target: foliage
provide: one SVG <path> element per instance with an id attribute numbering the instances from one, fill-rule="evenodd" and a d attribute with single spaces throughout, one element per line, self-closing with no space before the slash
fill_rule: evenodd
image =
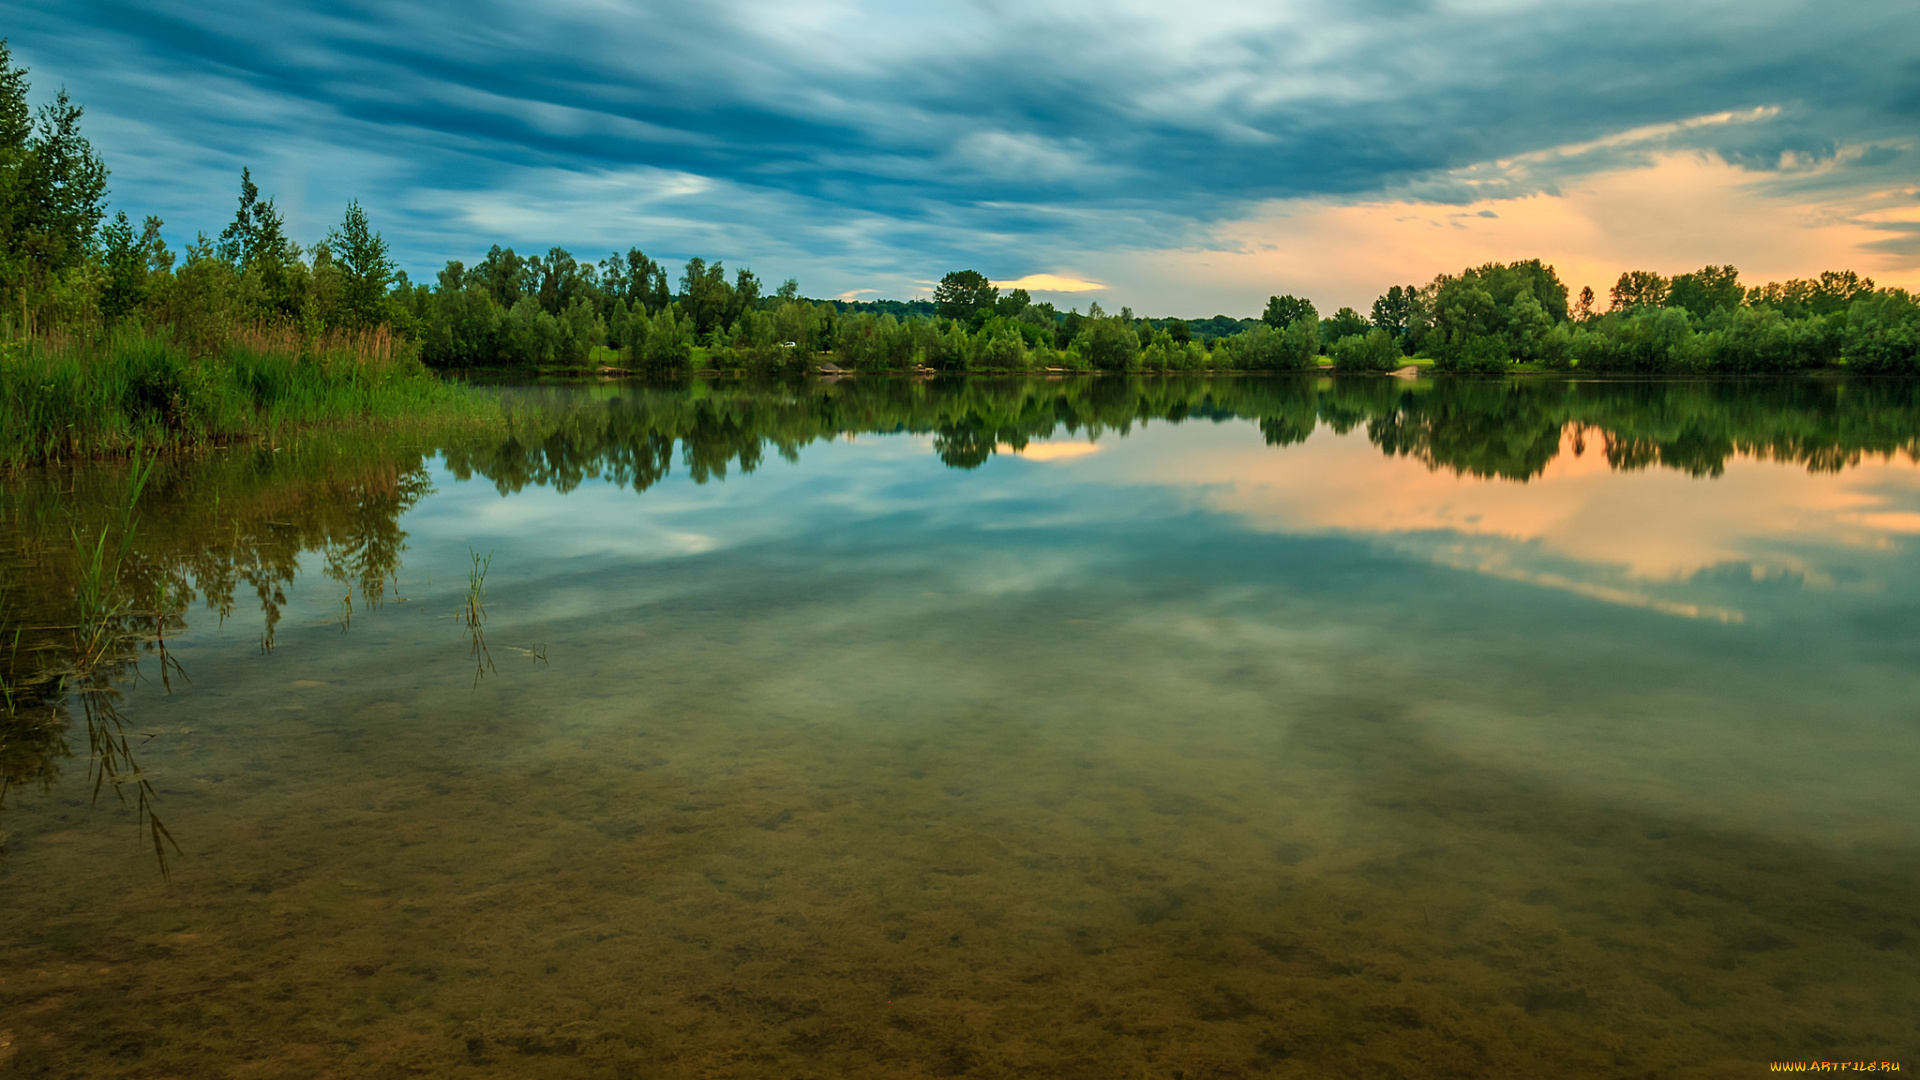
<path id="1" fill-rule="evenodd" d="M 1290 295 L 1270 297 L 1260 321 L 1275 329 L 1283 329 L 1301 320 L 1318 321 L 1318 315 L 1311 301 Z"/>
<path id="2" fill-rule="evenodd" d="M 1868 374 L 1920 374 L 1920 302 L 1905 290 L 1889 290 L 1857 298 L 1847 311 L 1844 344 L 1850 370 Z"/>
<path id="3" fill-rule="evenodd" d="M 1657 273 L 1649 271 L 1634 270 L 1623 272 L 1610 291 L 1610 311 L 1628 311 L 1640 308 L 1656 308 L 1666 306 L 1671 286 L 1670 280 Z"/>
<path id="4" fill-rule="evenodd" d="M 1090 318 L 1073 342 L 1073 349 L 1095 369 L 1105 371 L 1127 371 L 1135 368 L 1141 351 L 1138 335 L 1129 324 L 1131 320 L 1116 317 Z"/>
<path id="5" fill-rule="evenodd" d="M 1609 315 L 1591 331 L 1581 333 L 1574 344 L 1581 372 L 1652 374 L 1691 370 L 1701 362 L 1701 350 L 1690 320 L 1683 310 L 1652 307 L 1641 307 Z"/>
<path id="6" fill-rule="evenodd" d="M 1224 350 L 1234 368 L 1255 371 L 1304 371 L 1313 368 L 1319 345 L 1317 321 L 1303 315 L 1281 331 L 1263 323 L 1236 337 L 1224 340 L 1215 352 Z"/>
<path id="7" fill-rule="evenodd" d="M 1387 329 L 1376 327 L 1361 335 L 1347 336 L 1332 343 L 1328 349 L 1334 371 L 1342 372 L 1390 371 L 1398 367 L 1403 357 L 1393 335 Z"/>
<path id="8" fill-rule="evenodd" d="M 1418 286 L 1396 286 L 1391 287 L 1374 301 L 1371 310 L 1371 322 L 1373 326 L 1387 331 L 1404 351 L 1414 332 L 1422 327 L 1424 311 Z"/>
<path id="9" fill-rule="evenodd" d="M 1708 265 L 1700 270 L 1675 276 L 1669 284 L 1666 299 L 1667 306 L 1684 309 L 1696 317 L 1704 318 L 1718 311 L 1737 309 L 1743 305 L 1746 291 L 1739 282 L 1737 269 L 1731 265 Z"/>
<path id="10" fill-rule="evenodd" d="M 34 320 L 30 294 L 52 288 L 59 275 L 81 267 L 91 253 L 104 212 L 108 169 L 79 130 L 82 108 L 72 103 L 63 89 L 34 115 L 26 102 L 29 89 L 26 69 L 13 67 L 8 42 L 0 38 L 0 287 L 17 299 L 24 330 L 32 332 Z"/>
<path id="11" fill-rule="evenodd" d="M 1333 316 L 1320 321 L 1319 334 L 1323 345 L 1329 348 L 1334 344 L 1345 338 L 1365 335 L 1373 325 L 1352 308 L 1343 306 Z"/>
<path id="12" fill-rule="evenodd" d="M 984 274 L 969 269 L 950 272 L 943 276 L 933 293 L 933 301 L 939 318 L 970 321 L 980 312 L 993 309 L 999 291 Z"/>
<path id="13" fill-rule="evenodd" d="M 208 445 L 273 434 L 291 425 L 343 418 L 397 420 L 471 408 L 460 388 L 428 375 L 408 346 L 382 328 L 363 332 L 337 331 L 313 340 L 291 331 L 255 330 L 238 334 L 218 352 L 199 356 L 165 337 L 135 330 L 118 331 L 103 342 L 53 346 L 17 342 L 0 352 L 0 462 L 9 464 L 122 453 L 139 443 L 156 449 Z"/>

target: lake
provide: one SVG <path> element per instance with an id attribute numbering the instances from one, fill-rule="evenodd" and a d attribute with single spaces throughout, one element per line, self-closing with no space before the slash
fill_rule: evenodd
<path id="1" fill-rule="evenodd" d="M 1920 1041 L 1920 387 L 1908 382 L 1346 381 L 1241 377 L 494 386 L 513 417 L 505 428 L 439 433 L 317 432 L 155 465 L 142 484 L 125 463 L 29 472 L 0 482 L 0 628 L 10 703 L 0 734 L 0 1070 L 44 1076 L 987 1077 L 1755 1076 L 1774 1060 L 1902 1060 Z"/>

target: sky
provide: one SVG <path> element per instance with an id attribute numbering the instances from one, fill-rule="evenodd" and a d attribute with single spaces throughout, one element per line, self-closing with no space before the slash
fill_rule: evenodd
<path id="1" fill-rule="evenodd" d="M 457 2 L 0 1 L 0 26 L 42 101 L 62 85 L 87 110 L 83 128 L 112 169 L 113 207 L 163 217 L 176 244 L 231 219 L 242 166 L 278 202 L 296 240 L 319 240 L 357 198 L 411 276 L 427 281 L 448 258 L 473 262 L 496 243 L 530 254 L 558 245 L 589 259 L 637 246 L 677 270 L 690 255 L 752 268 L 770 285 L 792 276 L 809 296 L 920 298 L 950 269 L 971 268 L 1060 304 L 1192 317 L 1257 314 L 1270 294 L 1306 295 L 1325 312 L 1486 260 L 1547 259 L 1571 288 L 1605 289 L 1626 268 L 1672 273 L 1732 262 L 1750 284 L 1852 267 L 1886 285 L 1920 286 L 1920 5 L 1902 2 L 1368 0 L 1194 4 L 969 0 L 931 6 L 800 0 Z"/>

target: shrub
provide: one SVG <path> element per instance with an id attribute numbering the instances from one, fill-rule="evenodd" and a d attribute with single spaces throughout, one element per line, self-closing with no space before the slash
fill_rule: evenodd
<path id="1" fill-rule="evenodd" d="M 1648 374 L 1674 373 L 1689 370 L 1698 365 L 1701 344 L 1687 313 L 1683 310 L 1646 307 L 1598 321 L 1592 330 L 1580 334 L 1575 338 L 1574 350 L 1581 372 Z"/>
<path id="2" fill-rule="evenodd" d="M 1329 348 L 1334 370 L 1342 372 L 1371 372 L 1389 371 L 1399 366 L 1403 358 L 1394 337 L 1384 329 L 1375 328 L 1362 335 L 1344 337 L 1334 342 Z"/>
<path id="3" fill-rule="evenodd" d="M 1906 291 L 1890 289 L 1855 300 L 1848 312 L 1843 340 L 1848 370 L 1865 374 L 1912 374 L 1920 371 L 1920 303 Z"/>

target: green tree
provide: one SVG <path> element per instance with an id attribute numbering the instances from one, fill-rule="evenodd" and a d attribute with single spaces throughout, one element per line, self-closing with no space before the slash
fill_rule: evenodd
<path id="1" fill-rule="evenodd" d="M 559 319 L 573 306 L 575 299 L 597 300 L 599 289 L 592 263 L 580 263 L 567 249 L 557 246 L 550 249 L 547 257 L 539 263 L 539 282 L 536 295 L 542 309 Z"/>
<path id="2" fill-rule="evenodd" d="M 100 298 L 101 315 L 110 323 L 121 321 L 139 309 L 147 294 L 147 276 L 146 253 L 135 236 L 128 215 L 122 210 L 100 231 L 104 277 Z"/>
<path id="3" fill-rule="evenodd" d="M 289 257 L 289 243 L 284 233 L 284 223 L 271 198 L 261 200 L 258 188 L 251 179 L 250 169 L 243 168 L 241 191 L 235 219 L 219 234 L 218 247 L 220 255 L 238 269 L 253 268 L 265 262 L 284 263 Z"/>
<path id="4" fill-rule="evenodd" d="M 1671 283 L 1657 272 L 1636 270 L 1623 272 L 1610 291 L 1610 311 L 1626 311 L 1645 307 L 1658 308 L 1667 306 Z"/>
<path id="5" fill-rule="evenodd" d="M 612 254 L 600 264 L 602 286 L 610 298 L 626 300 L 630 309 L 637 307 L 649 313 L 660 311 L 672 301 L 664 268 L 637 248 L 630 248 L 624 256 Z"/>
<path id="6" fill-rule="evenodd" d="M 755 273 L 751 269 L 743 268 L 737 271 L 731 293 L 729 311 L 725 320 L 730 324 L 736 321 L 745 313 L 758 310 L 761 302 L 762 284 Z"/>
<path id="7" fill-rule="evenodd" d="M 363 328 L 376 326 L 387 321 L 386 302 L 387 290 L 394 277 L 394 266 L 388 256 L 388 246 L 380 234 L 371 229 L 365 212 L 356 200 L 349 203 L 341 225 L 328 235 L 328 249 L 340 271 L 339 321 L 348 327 Z"/>
<path id="8" fill-rule="evenodd" d="M 1312 368 L 1319 348 L 1319 323 L 1310 317 L 1300 317 L 1283 329 L 1277 330 L 1262 321 L 1238 335 L 1220 340 L 1231 366 L 1248 370 L 1277 371 L 1303 371 Z"/>
<path id="9" fill-rule="evenodd" d="M 1094 368 L 1105 371 L 1125 371 L 1134 368 L 1140 352 L 1140 340 L 1128 320 L 1118 317 L 1094 317 L 1088 319 L 1074 343 L 1075 351 Z"/>
<path id="10" fill-rule="evenodd" d="M 1321 341 L 1328 347 L 1345 338 L 1365 335 L 1372 325 L 1351 307 L 1342 306 L 1332 317 L 1321 321 L 1320 330 Z"/>
<path id="11" fill-rule="evenodd" d="M 1317 311 L 1310 301 L 1290 295 L 1271 297 L 1261 317 L 1261 321 L 1276 329 L 1283 329 L 1302 319 L 1318 321 Z"/>
<path id="12" fill-rule="evenodd" d="M 1376 299 L 1371 310 L 1371 321 L 1373 326 L 1387 331 L 1404 351 L 1411 332 L 1420 313 L 1419 287 L 1410 285 L 1404 287 L 1396 285 L 1389 288 L 1386 293 Z"/>
<path id="13" fill-rule="evenodd" d="M 1701 341 L 1685 311 L 1646 306 L 1608 315 L 1578 337 L 1574 347 L 1581 372 L 1652 374 L 1692 370 L 1701 359 Z"/>
<path id="14" fill-rule="evenodd" d="M 1731 265 L 1708 265 L 1697 271 L 1676 275 L 1669 284 L 1666 305 L 1686 310 L 1697 318 L 1704 318 L 1716 311 L 1738 308 L 1744 303 L 1746 290 L 1739 282 L 1737 269 Z"/>
<path id="15" fill-rule="evenodd" d="M 1864 374 L 1920 374 L 1920 302 L 1904 290 L 1890 289 L 1883 292 L 1858 297 L 1848 310 L 1844 342 L 1848 370 Z"/>
<path id="16" fill-rule="evenodd" d="M 723 264 L 717 261 L 709 265 L 702 257 L 695 256 L 686 263 L 682 273 L 680 305 L 691 324 L 691 333 L 704 337 L 723 324 L 733 303 L 733 288 L 727 282 Z"/>
<path id="17" fill-rule="evenodd" d="M 108 170 L 80 131 L 81 107 L 73 104 L 63 89 L 33 117 L 27 102 L 29 87 L 26 69 L 13 66 L 7 41 L 0 38 L 0 284 L 17 295 L 25 319 L 29 292 L 47 289 L 58 275 L 79 267 L 89 255 L 103 217 Z"/>
<path id="18" fill-rule="evenodd" d="M 1335 371 L 1345 372 L 1388 371 L 1398 367 L 1403 357 L 1394 335 L 1384 328 L 1374 327 L 1364 334 L 1344 337 L 1332 343 L 1327 349 Z"/>
<path id="19" fill-rule="evenodd" d="M 971 269 L 948 272 L 935 288 L 932 298 L 939 317 L 971 322 L 977 312 L 992 309 L 1000 292 L 985 275 Z"/>

